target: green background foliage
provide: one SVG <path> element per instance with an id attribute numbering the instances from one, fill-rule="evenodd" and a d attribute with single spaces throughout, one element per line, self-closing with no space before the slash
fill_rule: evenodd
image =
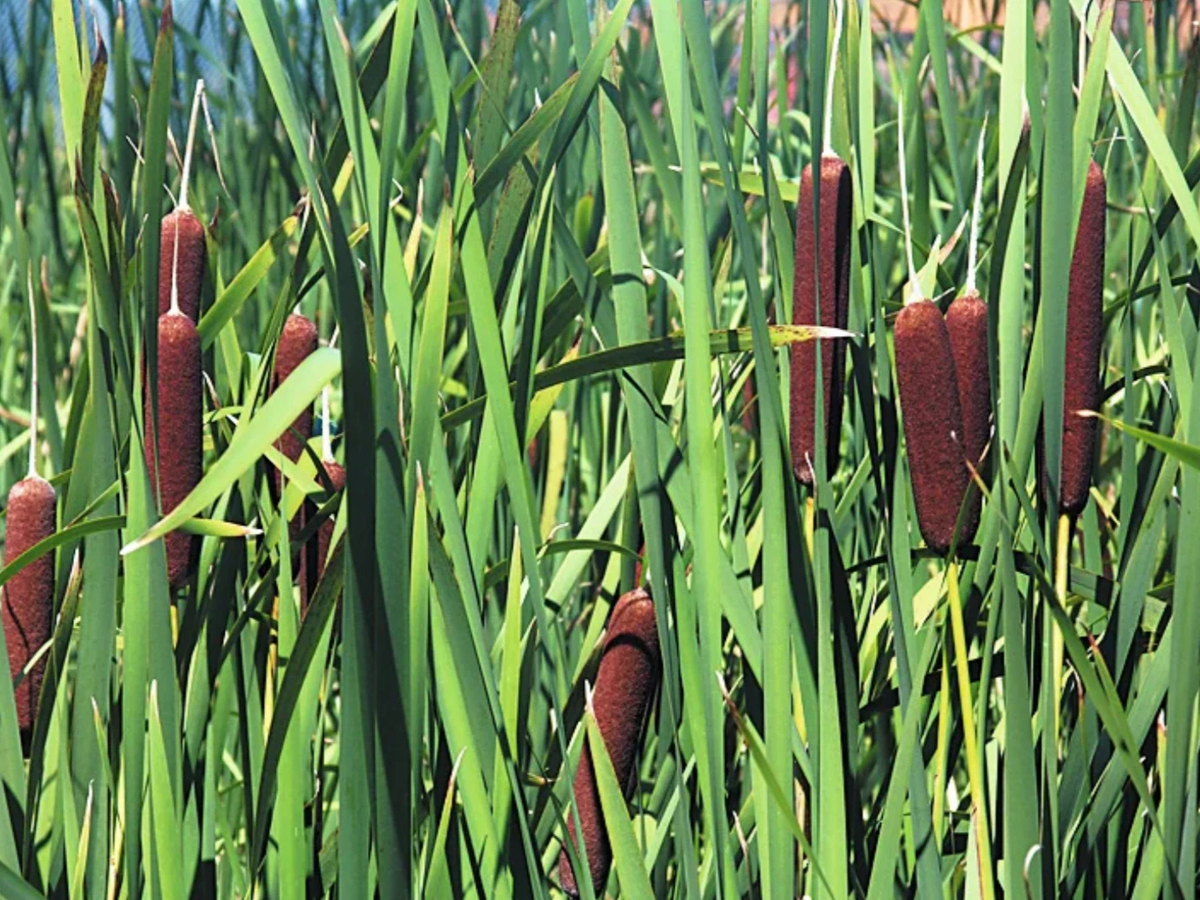
<path id="1" fill-rule="evenodd" d="M 38 468 L 58 489 L 56 625 L 30 760 L 23 760 L 8 681 L 0 691 L 0 896 L 18 898 L 554 898 L 574 764 L 589 741 L 616 863 L 608 885 L 583 885 L 585 896 L 723 898 L 1196 897 L 1200 670 L 1200 391 L 1194 390 L 1200 279 L 1196 110 L 1200 54 L 1184 46 L 1175 2 L 1155 3 L 1152 15 L 1078 0 L 1007 0 L 1002 20 L 960 31 L 933 0 L 920 0 L 903 34 L 848 1 L 840 44 L 832 47 L 833 2 L 653 0 L 396 0 L 388 5 L 287 0 L 195 0 L 186 22 L 153 5 L 34 0 L 18 24 L 13 0 L 0 9 L 23 51 L 0 84 L 0 487 L 25 475 L 31 415 L 40 417 Z M 922 547 L 911 496 L 889 325 L 906 296 L 905 240 L 911 240 L 925 293 L 944 305 L 965 285 L 976 142 L 984 134 L 979 287 L 989 305 L 993 432 L 982 526 L 954 567 Z M 831 148 L 851 166 L 854 190 L 846 407 L 836 471 L 819 454 L 816 492 L 795 482 L 788 440 L 788 344 L 813 335 L 790 327 L 798 174 L 823 145 L 828 95 Z M 154 361 L 160 218 L 174 203 L 194 81 L 210 77 L 187 196 L 210 230 L 203 304 L 205 477 L 182 507 L 162 518 L 141 455 L 143 360 Z M 1068 270 L 1089 159 L 1108 177 L 1102 433 L 1089 504 L 1069 532 L 1042 500 L 1039 425 L 1047 461 L 1060 458 Z M 663 677 L 627 806 L 585 702 L 610 607 L 640 577 L 656 599 Z M 335 494 L 316 471 L 321 439 L 294 465 L 273 449 L 279 434 L 331 387 L 333 446 L 349 477 Z M 296 309 L 315 319 L 325 345 L 272 394 L 271 365 L 286 314 Z M 332 515 L 337 548 L 302 620 L 292 551 Z M 198 575 L 172 598 L 160 536 L 180 524 L 202 536 Z M 903 129 L 912 226 L 901 219 L 898 127 Z M 320 511 L 297 535 L 287 525 L 306 494 Z M 289 489 L 276 498 L 270 479 L 282 465 Z"/>

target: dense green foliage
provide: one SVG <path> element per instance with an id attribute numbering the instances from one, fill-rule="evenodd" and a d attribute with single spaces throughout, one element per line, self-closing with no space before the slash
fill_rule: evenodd
<path id="1" fill-rule="evenodd" d="M 58 490 L 56 623 L 30 759 L 23 756 L 8 682 L 0 691 L 0 897 L 561 898 L 557 868 L 576 759 L 590 740 L 615 862 L 606 892 L 628 898 L 1196 897 L 1200 750 L 1200 447 L 1197 97 L 1200 53 L 1180 49 L 1174 2 L 1155 3 L 1153 21 L 1082 0 L 1007 0 L 1004 24 L 957 33 L 935 0 L 920 0 L 913 34 L 893 34 L 853 1 L 833 47 L 834 2 L 619 0 L 394 1 L 195 0 L 185 26 L 159 7 L 99 0 L 103 31 L 86 3 L 32 0 L 18 37 L 23 58 L 0 92 L 0 489 L 27 474 L 32 299 L 40 351 L 37 468 Z M 890 327 L 909 290 L 904 241 L 910 239 L 923 293 L 944 305 L 964 287 L 979 135 L 984 134 L 978 288 L 989 305 L 993 428 L 980 530 L 953 560 L 924 549 L 913 506 Z M 788 343 L 812 336 L 790 327 L 799 171 L 824 144 L 827 96 L 831 146 L 852 169 L 854 229 L 840 465 L 828 472 L 818 453 L 815 492 L 795 481 L 788 443 Z M 211 117 L 200 115 L 187 199 L 210 228 L 203 308 L 205 475 L 189 499 L 164 519 L 156 508 L 142 449 L 144 359 L 155 360 L 160 222 L 176 195 L 196 77 L 208 74 Z M 1060 457 L 1069 262 L 1090 159 L 1104 167 L 1108 186 L 1102 433 L 1088 505 L 1065 527 L 1039 483 Z M 627 811 L 586 702 L 609 610 L 638 578 L 654 596 L 664 668 Z M 322 436 L 292 465 L 273 444 L 327 386 L 344 492 L 316 472 Z M 293 308 L 314 319 L 325 344 L 272 393 L 272 354 Z M 332 516 L 335 550 L 303 620 L 292 552 Z M 160 536 L 180 524 L 203 538 L 196 577 L 172 597 Z M 911 223 L 902 218 L 898 124 L 904 129 Z M 2 0 L 0 27 L 15 29 L 17 0 Z M 312 507 L 299 533 L 287 526 L 307 494 Z M 144 60 L 131 50 L 135 29 L 154 45 Z"/>

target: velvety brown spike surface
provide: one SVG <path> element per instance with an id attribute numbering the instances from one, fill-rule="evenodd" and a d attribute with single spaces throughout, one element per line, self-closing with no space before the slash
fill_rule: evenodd
<path id="1" fill-rule="evenodd" d="M 285 380 L 318 346 L 318 333 L 315 324 L 305 316 L 293 313 L 286 320 L 276 350 L 273 375 L 273 390 L 278 388 Z M 290 429 L 280 437 L 277 446 L 281 453 L 295 463 L 304 452 L 304 446 L 311 434 L 312 412 L 311 407 L 305 409 L 294 421 Z M 281 482 L 280 472 L 276 471 L 277 488 Z"/>
<path id="2" fill-rule="evenodd" d="M 612 613 L 593 693 L 593 701 L 597 722 L 618 781 L 629 796 L 635 783 L 637 754 L 642 731 L 658 682 L 661 661 L 654 609 L 650 596 L 645 590 L 635 589 L 621 596 Z M 573 816 L 568 812 L 568 838 L 575 847 L 585 847 L 593 886 L 599 896 L 607 879 L 612 860 L 612 852 L 604 823 L 590 750 L 585 743 L 574 781 L 574 796 L 583 833 L 582 843 L 577 839 Z M 571 896 L 579 896 L 578 884 L 565 847 L 560 857 L 559 876 L 564 890 Z"/>
<path id="3" fill-rule="evenodd" d="M 906 305 L 896 318 L 894 329 L 896 365 L 905 436 L 919 527 L 928 546 L 944 554 L 952 542 L 957 517 L 968 483 L 968 474 L 957 436 L 963 434 L 963 422 L 953 353 L 945 321 L 939 308 L 929 300 Z"/>
<path id="4" fill-rule="evenodd" d="M 54 557 L 52 553 L 43 556 L 27 566 L 4 586 L 0 609 L 11 678 L 15 679 L 41 647 L 50 639 L 53 621 L 54 587 Z M 37 476 L 31 476 L 15 483 L 9 491 L 6 517 L 7 523 L 3 564 L 8 565 L 22 553 L 54 533 L 56 521 L 56 494 L 49 482 Z M 32 735 L 39 693 L 46 663 L 44 654 L 15 691 L 16 710 L 22 742 L 27 751 Z"/>
<path id="5" fill-rule="evenodd" d="M 164 515 L 174 509 L 195 487 L 202 474 L 203 437 L 202 428 L 202 384 L 200 339 L 193 321 L 181 312 L 167 312 L 158 319 L 158 416 L 156 429 L 149 389 L 145 398 L 146 458 L 152 484 L 158 489 L 161 507 Z M 169 584 L 174 588 L 184 583 L 189 575 L 198 543 L 194 536 L 176 530 L 165 537 Z M 156 433 L 164 435 L 157 445 L 157 462 L 153 451 Z"/>
<path id="6" fill-rule="evenodd" d="M 820 161 L 820 231 L 818 236 L 813 220 L 813 180 L 811 164 L 802 171 L 797 208 L 793 310 L 793 324 L 819 325 L 845 328 L 847 324 L 852 217 L 852 185 L 849 167 L 835 155 L 824 155 Z M 792 461 L 796 476 L 807 485 L 813 482 L 815 435 L 816 342 L 809 341 L 791 344 L 790 404 Z M 836 466 L 844 388 L 844 342 L 827 340 L 821 344 L 822 380 L 827 457 L 830 471 Z M 816 248 L 819 242 L 820 317 L 818 323 Z"/>
<path id="7" fill-rule="evenodd" d="M 1097 410 L 1100 404 L 1099 367 L 1103 336 L 1103 294 L 1106 217 L 1106 180 L 1100 167 L 1093 160 L 1089 166 L 1078 232 L 1070 270 L 1064 384 L 1060 512 L 1077 515 L 1087 503 L 1098 428 L 1098 419 L 1076 415 L 1079 410 Z"/>
<path id="8" fill-rule="evenodd" d="M 332 538 L 335 523 L 333 518 L 328 518 L 320 527 L 315 535 L 309 539 L 302 552 L 300 563 L 301 617 L 305 617 L 311 599 L 323 574 Z M 335 461 L 327 460 L 323 463 L 327 475 L 334 490 L 339 491 L 345 488 L 346 476 L 344 468 Z M 315 517 L 316 506 L 310 503 L 305 507 L 305 518 Z"/>
<path id="9" fill-rule="evenodd" d="M 954 299 L 947 311 L 945 321 L 954 358 L 959 397 L 963 423 L 960 443 L 964 456 L 980 472 L 990 433 L 991 398 L 988 359 L 988 311 L 986 303 L 973 291 Z M 971 489 L 967 518 L 960 532 L 960 543 L 967 543 L 972 540 L 978 525 L 982 496 L 978 489 Z"/>
<path id="10" fill-rule="evenodd" d="M 175 263 L 175 243 L 178 239 L 177 283 L 179 307 L 194 323 L 198 321 L 201 292 L 204 277 L 206 252 L 204 225 L 192 211 L 176 209 L 161 219 L 160 239 L 158 312 L 160 316 L 171 309 L 172 274 Z"/>

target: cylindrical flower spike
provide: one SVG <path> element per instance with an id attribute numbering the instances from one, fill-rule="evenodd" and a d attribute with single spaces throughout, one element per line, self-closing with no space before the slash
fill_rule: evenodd
<path id="1" fill-rule="evenodd" d="M 849 167 L 837 156 L 828 152 L 819 161 L 820 195 L 820 233 L 813 220 L 813 165 L 805 167 L 801 176 L 797 212 L 793 298 L 793 324 L 846 328 L 848 318 L 850 246 L 852 223 L 852 185 Z M 796 476 L 804 483 L 812 485 L 815 468 L 816 341 L 805 341 L 791 344 L 790 401 L 792 462 Z M 825 443 L 829 470 L 836 465 L 843 403 L 845 347 L 842 341 L 831 341 L 821 344 L 821 370 Z M 819 274 L 816 255 L 819 246 Z M 818 276 L 820 296 L 818 305 Z"/>
<path id="2" fill-rule="evenodd" d="M 301 618 L 306 616 L 309 605 L 324 572 L 334 529 L 334 518 L 328 518 L 321 525 L 315 535 L 311 537 L 303 549 L 300 562 Z M 323 466 L 334 491 L 340 491 L 345 488 L 346 476 L 344 468 L 334 460 L 325 460 Z M 315 516 L 316 508 L 309 503 L 306 509 L 306 519 Z"/>
<path id="3" fill-rule="evenodd" d="M 202 284 L 204 279 L 206 254 L 205 227 L 191 209 L 178 208 L 161 219 L 161 248 L 159 258 L 159 278 L 158 311 L 160 316 L 171 309 L 173 282 L 173 270 L 176 266 L 174 284 L 178 294 L 178 306 L 194 323 L 198 322 Z"/>
<path id="4" fill-rule="evenodd" d="M 954 357 L 946 324 L 938 307 L 928 299 L 909 304 L 897 315 L 894 328 L 896 365 L 905 436 L 919 527 L 928 545 L 940 553 L 946 553 L 953 541 L 956 520 L 968 485 L 968 475 L 962 446 L 963 422 Z"/>
<path id="5" fill-rule="evenodd" d="M 1080 410 L 1098 410 L 1101 397 L 1099 368 L 1103 336 L 1103 293 L 1106 226 L 1106 179 L 1100 167 L 1093 160 L 1089 165 L 1081 214 L 1070 271 L 1064 380 L 1062 448 L 1059 502 L 1060 512 L 1075 516 L 1082 511 L 1088 499 L 1098 428 L 1097 419 L 1078 415 Z"/>
<path id="6" fill-rule="evenodd" d="M 634 589 L 621 597 L 612 612 L 593 694 L 593 704 L 597 722 L 618 781 L 629 796 L 635 784 L 636 762 L 641 736 L 658 683 L 660 668 L 660 653 L 654 607 L 649 594 L 643 589 Z M 576 848 L 585 848 L 592 883 L 598 894 L 603 891 L 612 861 L 612 850 L 604 823 L 590 750 L 585 744 L 574 780 L 574 799 L 583 833 L 581 841 L 577 838 L 573 815 L 568 814 L 568 839 Z M 560 857 L 559 876 L 564 890 L 571 896 L 579 896 L 578 883 L 565 846 Z"/>
<path id="7" fill-rule="evenodd" d="M 189 317 L 180 311 L 169 311 L 158 319 L 158 414 L 156 423 L 149 386 L 145 395 L 146 457 L 152 484 L 157 490 L 164 515 L 177 507 L 195 487 L 202 474 L 203 439 L 202 420 L 203 410 L 200 339 L 195 325 Z M 173 589 L 182 585 L 190 573 L 198 545 L 194 536 L 181 531 L 168 533 L 165 540 L 169 584 Z M 156 434 L 163 434 L 165 439 L 157 443 L 157 459 L 155 454 Z"/>
<path id="8" fill-rule="evenodd" d="M 968 291 L 954 300 L 947 311 L 945 321 L 954 359 L 963 428 L 959 438 L 962 455 L 978 473 L 981 469 L 990 434 L 991 399 L 988 354 L 988 310 L 986 304 L 975 291 Z M 960 543 L 969 543 L 973 538 L 979 522 L 982 495 L 978 489 L 970 491 L 969 505 L 959 536 Z"/>
<path id="9" fill-rule="evenodd" d="M 54 610 L 54 555 L 50 552 L 25 567 L 4 586 L 0 609 L 11 678 L 15 679 L 51 636 Z M 35 474 L 14 483 L 8 495 L 4 560 L 6 566 L 27 550 L 54 534 L 56 522 L 56 494 L 49 482 Z M 15 694 L 17 718 L 22 742 L 28 753 L 47 656 L 43 655 L 22 681 Z"/>
<path id="10" fill-rule="evenodd" d="M 304 360 L 317 349 L 319 340 L 316 325 L 305 316 L 293 313 L 286 319 L 276 350 L 273 374 L 272 390 L 276 390 Z M 294 421 L 289 429 L 280 437 L 277 446 L 281 453 L 291 461 L 296 462 L 304 452 L 304 447 L 311 435 L 312 412 L 311 407 L 305 409 Z"/>

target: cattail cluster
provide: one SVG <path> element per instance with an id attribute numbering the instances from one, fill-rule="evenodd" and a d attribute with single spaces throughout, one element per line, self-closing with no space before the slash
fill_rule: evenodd
<path id="1" fill-rule="evenodd" d="M 157 344 L 157 401 L 148 379 L 144 390 L 145 454 L 152 485 L 164 516 L 176 508 L 196 488 L 202 474 L 203 446 L 203 395 L 201 343 L 197 328 L 206 257 L 205 228 L 188 204 L 188 187 L 197 116 L 203 96 L 203 80 L 196 83 L 177 208 L 162 219 L 160 233 L 162 240 L 159 262 Z M 169 586 L 176 589 L 186 583 L 198 558 L 199 540 L 194 536 L 177 530 L 164 538 Z"/>
<path id="2" fill-rule="evenodd" d="M 156 416 L 148 384 L 145 393 L 146 456 L 150 477 L 164 515 L 177 507 L 193 490 L 201 477 L 203 448 L 202 414 L 203 410 L 200 338 L 193 320 L 180 310 L 174 308 L 158 318 L 157 392 L 158 402 Z M 192 569 L 199 544 L 194 536 L 178 530 L 166 535 L 165 542 L 169 585 L 174 589 L 185 583 Z"/>
<path id="3" fill-rule="evenodd" d="M 961 436 L 964 422 L 954 352 L 946 322 L 939 308 L 930 300 L 920 300 L 905 306 L 896 319 L 894 329 L 896 367 L 909 465 L 919 526 L 927 544 L 938 552 L 945 553 L 953 542 L 956 523 L 968 486 L 968 475 Z M 975 528 L 967 522 L 960 535 L 960 543 L 970 540 Z"/>
<path id="4" fill-rule="evenodd" d="M 1059 508 L 1061 512 L 1073 516 L 1081 512 L 1087 502 L 1098 430 L 1097 419 L 1079 415 L 1080 411 L 1097 410 L 1101 399 L 1099 368 L 1103 335 L 1103 294 L 1106 218 L 1106 179 L 1100 166 L 1093 160 L 1089 166 L 1075 246 L 1070 268 L 1067 319 L 1067 338 L 1065 358 Z"/>
<path id="5" fill-rule="evenodd" d="M 906 446 L 919 528 L 929 548 L 944 554 L 954 543 L 967 544 L 973 539 L 979 523 L 981 494 L 972 488 L 972 469 L 979 473 L 988 444 L 991 399 L 988 357 L 988 308 L 975 289 L 979 219 L 982 200 L 985 125 L 979 140 L 975 204 L 970 242 L 966 291 L 952 302 L 944 318 L 938 306 L 922 296 L 912 256 L 905 173 L 903 109 L 901 104 L 897 122 L 902 203 L 909 282 L 915 295 L 895 319 L 894 336 L 898 393 L 902 408 Z"/>
<path id="6" fill-rule="evenodd" d="M 637 757 L 642 733 L 658 683 L 660 670 L 660 652 L 653 602 L 645 590 L 635 589 L 622 596 L 612 612 L 593 693 L 595 717 L 618 782 L 629 796 L 635 784 Z M 585 849 L 592 883 L 598 892 L 603 890 L 612 861 L 612 850 L 604 823 L 590 750 L 585 744 L 574 780 L 574 799 L 582 831 L 582 838 L 577 834 L 573 816 L 568 816 L 568 839 L 577 850 Z M 565 846 L 559 862 L 559 876 L 564 890 L 571 896 L 579 896 L 578 883 Z"/>
<path id="7" fill-rule="evenodd" d="M 301 617 L 306 616 L 308 608 L 323 574 L 331 543 L 334 527 L 334 520 L 331 516 L 321 524 L 316 533 L 305 544 L 301 551 L 300 567 Z M 335 461 L 328 459 L 322 463 L 330 486 L 335 493 L 344 489 L 346 481 L 345 469 Z M 316 506 L 308 502 L 305 507 L 305 518 L 310 521 L 316 514 Z"/>
<path id="8" fill-rule="evenodd" d="M 797 213 L 792 324 L 846 328 L 848 318 L 850 246 L 852 223 L 852 185 L 850 171 L 845 162 L 831 152 L 823 155 L 817 165 L 820 182 L 820 231 L 813 219 L 813 165 L 806 166 L 801 175 Z M 790 402 L 792 463 L 796 476 L 804 483 L 812 485 L 816 444 L 817 342 L 805 341 L 790 345 Z M 821 392 L 826 453 L 830 470 L 836 465 L 844 391 L 843 377 L 845 350 L 841 340 L 821 344 Z"/>
<path id="9" fill-rule="evenodd" d="M 46 554 L 26 566 L 4 585 L 0 609 L 11 677 L 15 680 L 51 636 L 54 600 L 54 554 Z M 54 534 L 56 522 L 56 494 L 49 482 L 34 473 L 12 485 L 8 497 L 4 562 L 7 566 L 21 554 Z M 28 673 L 15 692 L 17 719 L 23 745 L 28 753 L 46 661 L 44 655 Z"/>

